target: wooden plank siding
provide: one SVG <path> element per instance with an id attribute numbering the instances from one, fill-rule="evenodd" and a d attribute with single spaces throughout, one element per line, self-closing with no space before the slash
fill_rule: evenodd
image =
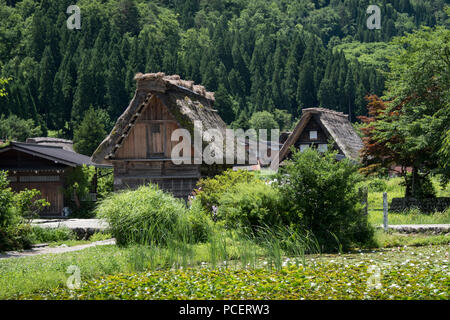
<path id="1" fill-rule="evenodd" d="M 328 145 L 329 139 L 332 139 L 331 135 L 327 132 L 325 128 L 322 124 L 317 114 L 312 116 L 305 125 L 302 131 L 294 145 L 296 149 L 301 149 L 301 145 L 308 145 L 316 148 L 320 145 Z M 310 139 L 310 131 L 317 131 L 317 139 Z M 339 147 L 334 143 L 332 148 L 337 150 L 339 154 L 343 155 L 343 153 Z"/>
<path id="2" fill-rule="evenodd" d="M 17 175 L 18 177 L 17 182 L 11 182 L 10 185 L 13 191 L 18 192 L 27 189 L 38 189 L 41 193 L 41 197 L 47 200 L 51 205 L 47 207 L 41 213 L 42 216 L 48 215 L 55 216 L 60 216 L 62 212 L 64 206 L 63 183 L 63 177 L 61 176 L 58 182 L 20 182 L 20 178 L 26 176 L 22 173 Z M 41 175 L 29 175 L 36 178 Z M 41 174 L 42 178 L 48 175 L 46 174 Z"/>
<path id="3" fill-rule="evenodd" d="M 129 188 L 133 188 L 150 183 L 156 184 L 162 189 L 171 192 L 177 197 L 186 198 L 192 191 L 197 181 L 200 177 L 200 165 L 187 164 L 179 165 L 175 165 L 171 159 L 172 148 L 180 142 L 171 140 L 173 131 L 180 128 L 180 126 L 164 104 L 157 98 L 153 96 L 146 107 L 142 111 L 134 126 L 115 155 L 111 160 L 114 166 L 114 189 L 119 190 Z"/>
<path id="4" fill-rule="evenodd" d="M 122 145 L 117 151 L 114 159 L 149 159 L 153 158 L 166 159 L 170 158 L 172 149 L 178 142 L 171 142 L 170 139 L 173 131 L 179 128 L 179 126 L 173 117 L 159 99 L 153 96 L 149 103 L 145 108 L 128 136 Z"/>
<path id="5" fill-rule="evenodd" d="M 295 144 L 295 148 L 299 148 L 300 144 L 327 144 L 329 138 L 327 134 L 319 123 L 320 122 L 316 120 L 314 116 L 313 116 L 306 125 Z M 310 139 L 310 131 L 317 131 L 317 139 Z"/>

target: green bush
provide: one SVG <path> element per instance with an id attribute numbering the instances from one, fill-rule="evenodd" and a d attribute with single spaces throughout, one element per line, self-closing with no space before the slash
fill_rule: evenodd
<path id="1" fill-rule="evenodd" d="M 39 198 L 40 192 L 37 190 L 26 190 L 16 193 L 10 189 L 6 171 L 0 171 L 0 252 L 3 251 L 29 248 L 32 242 L 31 237 L 32 229 L 26 219 L 31 217 L 36 214 L 45 207 L 50 204 L 46 201 Z"/>
<path id="2" fill-rule="evenodd" d="M 407 190 L 407 194 L 409 193 L 414 198 L 418 199 L 435 198 L 437 193 L 434 187 L 430 176 L 423 177 L 418 175 L 419 180 L 415 184 L 414 190 Z M 402 183 L 403 186 L 412 186 L 413 175 L 410 173 L 408 173 L 405 180 Z"/>
<path id="3" fill-rule="evenodd" d="M 385 192 L 387 189 L 387 184 L 385 180 L 378 178 L 374 178 L 369 180 L 367 185 L 368 187 L 368 191 L 375 192 Z"/>
<path id="4" fill-rule="evenodd" d="M 245 182 L 249 182 L 257 180 L 254 175 L 253 175 L 247 171 L 241 170 L 235 171 L 228 169 L 221 174 L 214 177 L 215 178 L 200 179 L 197 185 L 196 194 L 196 198 L 198 199 L 205 210 L 210 213 L 213 213 L 213 208 L 218 207 L 221 196 L 228 191 L 235 185 L 239 183 Z"/>
<path id="5" fill-rule="evenodd" d="M 115 237 L 118 244 L 123 245 L 135 243 L 140 244 L 166 245 L 170 242 L 176 241 L 189 242 L 199 240 L 194 237 L 191 221 L 195 227 L 198 218 L 190 213 L 195 213 L 195 210 L 188 211 L 183 200 L 174 198 L 171 194 L 165 193 L 156 186 L 152 185 L 142 186 L 136 190 L 132 191 L 124 191 L 113 194 L 101 201 L 96 210 L 98 216 L 107 220 L 110 226 L 110 232 Z M 201 233 L 197 225 L 196 232 Z"/>
<path id="6" fill-rule="evenodd" d="M 336 161 L 336 153 L 330 151 L 322 155 L 311 147 L 303 152 L 293 150 L 292 160 L 286 163 L 279 175 L 279 186 L 284 203 L 289 207 L 288 222 L 301 233 L 312 232 L 320 246 L 321 251 L 332 251 L 346 249 L 353 245 L 361 245 L 371 242 L 373 235 L 373 231 L 367 221 L 367 217 L 363 213 L 357 188 L 357 184 L 361 181 L 361 177 L 358 173 L 358 168 L 347 159 Z"/>
<path id="7" fill-rule="evenodd" d="M 68 228 L 45 228 L 34 226 L 32 228 L 32 232 L 30 236 L 30 240 L 34 243 L 44 243 L 62 241 L 73 240 L 77 239 L 76 235 L 73 231 Z"/>
<path id="8" fill-rule="evenodd" d="M 255 235 L 260 228 L 276 226 L 282 223 L 284 212 L 282 196 L 279 190 L 269 185 L 257 180 L 250 182 L 246 182 L 237 184 L 227 192 L 223 194 L 219 201 L 219 205 L 217 215 L 217 220 L 224 220 L 229 228 L 234 228 L 238 227 L 245 228 L 250 228 Z"/>
<path id="9" fill-rule="evenodd" d="M 114 237 L 109 233 L 101 232 L 96 232 L 88 239 L 92 242 L 108 240 Z"/>
<path id="10" fill-rule="evenodd" d="M 209 215 L 202 206 L 199 200 L 194 200 L 189 208 L 187 217 L 189 225 L 190 225 L 193 238 L 195 242 L 206 242 L 208 239 L 213 226 L 213 222 Z"/>
<path id="11" fill-rule="evenodd" d="M 88 200 L 84 200 L 88 197 L 90 193 L 96 191 L 92 189 L 94 183 L 94 179 L 97 173 L 97 198 L 101 200 L 113 192 L 113 169 L 98 169 L 92 166 L 84 165 L 81 167 L 74 168 L 67 177 L 66 186 L 64 194 L 65 198 L 65 203 L 68 203 L 72 211 L 70 215 L 71 218 L 93 218 L 95 215 L 94 208 L 95 210 L 95 202 Z"/>

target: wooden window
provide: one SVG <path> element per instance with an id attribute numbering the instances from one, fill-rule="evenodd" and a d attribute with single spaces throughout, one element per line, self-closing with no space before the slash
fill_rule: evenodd
<path id="1" fill-rule="evenodd" d="M 321 152 L 326 152 L 327 150 L 327 146 L 328 148 L 327 144 L 319 144 L 318 147 L 318 151 Z"/>
<path id="2" fill-rule="evenodd" d="M 309 132 L 310 134 L 310 139 L 313 140 L 317 140 L 317 131 L 313 130 Z"/>
<path id="3" fill-rule="evenodd" d="M 309 144 L 301 144 L 300 147 L 300 151 L 302 152 L 308 148 L 309 148 Z"/>
<path id="4" fill-rule="evenodd" d="M 152 124 L 151 127 L 151 133 L 160 133 L 160 125 L 158 124 Z"/>

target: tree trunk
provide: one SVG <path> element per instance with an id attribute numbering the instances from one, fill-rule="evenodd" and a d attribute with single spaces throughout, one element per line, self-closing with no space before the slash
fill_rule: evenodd
<path id="1" fill-rule="evenodd" d="M 75 188 L 74 189 L 73 193 L 74 195 L 74 200 L 77 208 L 80 209 L 81 205 L 77 194 Z"/>
<path id="2" fill-rule="evenodd" d="M 411 190 L 412 196 L 415 198 L 417 198 L 417 187 L 419 183 L 419 180 L 418 171 L 416 167 L 413 167 L 412 173 Z"/>

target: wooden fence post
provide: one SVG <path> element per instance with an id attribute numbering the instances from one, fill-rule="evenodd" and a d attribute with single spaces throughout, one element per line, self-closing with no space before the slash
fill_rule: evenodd
<path id="1" fill-rule="evenodd" d="M 388 231 L 388 205 L 387 192 L 383 192 L 383 223 L 384 231 Z"/>

